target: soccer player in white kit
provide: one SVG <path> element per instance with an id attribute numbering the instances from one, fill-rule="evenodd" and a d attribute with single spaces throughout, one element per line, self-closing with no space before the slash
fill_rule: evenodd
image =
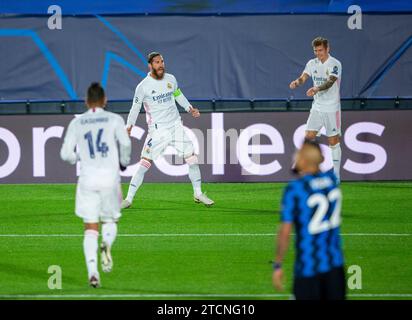
<path id="1" fill-rule="evenodd" d="M 176 105 L 176 101 L 181 106 L 195 118 L 200 116 L 199 110 L 191 105 L 179 88 L 175 77 L 171 74 L 165 73 L 165 66 L 163 58 L 161 54 L 157 52 L 153 52 L 148 55 L 148 66 L 150 71 L 146 77 L 138 84 L 136 88 L 132 107 L 129 113 L 127 121 L 127 130 L 130 134 L 133 126 L 134 126 L 141 108 L 142 102 L 146 113 L 146 119 L 148 127 L 148 133 L 141 154 L 141 158 L 137 170 L 133 176 L 130 183 L 128 193 L 126 198 L 122 203 L 122 208 L 129 208 L 137 191 L 143 182 L 144 176 L 151 166 L 152 161 L 162 155 L 168 146 L 173 146 L 176 150 L 179 156 L 183 157 L 189 168 L 189 177 L 192 183 L 194 194 L 194 201 L 209 206 L 213 205 L 214 201 L 207 197 L 201 190 L 201 175 L 198 162 L 198 158 L 194 151 L 193 144 L 186 134 L 184 130 L 179 112 Z"/>
<path id="2" fill-rule="evenodd" d="M 290 88 L 294 89 L 303 84 L 311 77 L 313 81 L 314 86 L 307 90 L 306 95 L 313 98 L 312 106 L 306 126 L 306 139 L 315 139 L 322 127 L 325 127 L 329 145 L 331 149 L 334 172 L 340 182 L 341 150 L 340 143 L 341 127 L 340 83 L 341 79 L 342 67 L 340 62 L 329 54 L 330 50 L 328 40 L 322 37 L 318 37 L 311 41 L 316 58 L 309 61 L 300 77 L 290 83 Z"/>
<path id="3" fill-rule="evenodd" d="M 88 111 L 71 121 L 68 127 L 60 153 L 63 160 L 73 164 L 80 160 L 81 169 L 77 185 L 75 211 L 77 216 L 83 219 L 85 228 L 83 247 L 88 273 L 89 284 L 93 287 L 100 287 L 100 278 L 97 265 L 98 246 L 99 224 L 101 223 L 102 240 L 101 247 L 101 264 L 103 272 L 110 272 L 113 266 L 113 262 L 110 250 L 117 235 L 117 223 L 121 215 L 120 210 L 122 198 L 120 179 L 120 165 L 124 170 L 130 161 L 131 142 L 126 130 L 124 121 L 121 116 L 104 110 L 107 101 L 105 95 L 104 90 L 99 83 L 92 83 L 87 92 L 87 101 Z M 77 152 L 74 151 L 77 145 Z"/>

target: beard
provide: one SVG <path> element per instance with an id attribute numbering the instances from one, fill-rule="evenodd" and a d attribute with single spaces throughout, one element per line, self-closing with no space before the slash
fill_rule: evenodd
<path id="1" fill-rule="evenodd" d="M 155 70 L 153 67 L 152 72 L 153 76 L 154 75 L 156 79 L 161 79 L 163 78 L 165 73 L 165 69 Z"/>

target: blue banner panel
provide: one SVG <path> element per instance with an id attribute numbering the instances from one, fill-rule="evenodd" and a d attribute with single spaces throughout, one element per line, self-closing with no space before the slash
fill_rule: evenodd
<path id="1" fill-rule="evenodd" d="M 93 1 L 67 0 L 57 0 L 53 1 L 47 0 L 26 0 L 12 1 L 0 0 L 0 13 L 27 14 L 47 14 L 49 5 L 59 5 L 62 9 L 63 14 L 68 15 L 101 14 L 210 14 L 254 14 L 267 13 L 271 14 L 276 13 L 347 13 L 349 5 L 357 5 L 361 7 L 363 12 L 412 12 L 412 2 L 408 0 L 387 1 L 365 0 L 340 0 L 335 1 L 317 0 L 201 0 L 159 0 L 155 1 L 151 0 L 115 0 Z"/>
<path id="2" fill-rule="evenodd" d="M 53 28 L 55 20 L 53 16 L 0 17 L 0 100 L 64 100 L 82 99 L 89 84 L 93 81 L 101 81 L 106 88 L 109 99 L 122 99 L 131 100 L 136 86 L 147 74 L 146 54 L 152 51 L 160 51 L 164 56 L 167 72 L 175 75 L 183 92 L 191 99 L 303 99 L 310 83 L 296 90 L 289 90 L 289 83 L 301 74 L 307 61 L 313 58 L 312 39 L 320 35 L 330 39 L 331 55 L 342 62 L 341 96 L 345 98 L 368 97 L 412 97 L 412 15 L 399 15 L 364 15 L 359 29 L 348 28 L 349 15 L 291 15 L 231 16 L 92 16 L 82 17 L 64 16 L 61 21 L 61 28 Z"/>

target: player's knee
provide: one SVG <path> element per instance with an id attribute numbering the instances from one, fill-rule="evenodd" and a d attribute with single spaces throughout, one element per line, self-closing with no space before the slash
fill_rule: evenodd
<path id="1" fill-rule="evenodd" d="M 84 227 L 85 231 L 91 230 L 98 231 L 99 229 L 99 223 L 95 222 L 84 221 Z"/>
<path id="2" fill-rule="evenodd" d="M 329 137 L 328 140 L 328 142 L 330 146 L 334 146 L 338 144 L 339 142 L 340 144 L 340 140 L 339 136 L 332 136 L 334 137 Z"/>
<path id="3" fill-rule="evenodd" d="M 140 162 L 138 163 L 143 167 L 147 169 L 147 170 L 150 169 L 151 165 L 151 160 L 150 160 L 146 158 L 141 158 Z"/>
<path id="4" fill-rule="evenodd" d="M 197 155 L 194 154 L 190 156 L 185 158 L 186 163 L 189 165 L 193 165 L 198 164 L 198 159 Z"/>
<path id="5" fill-rule="evenodd" d="M 316 136 L 317 132 L 315 131 L 306 131 L 305 135 L 305 139 L 312 140 L 316 139 Z"/>

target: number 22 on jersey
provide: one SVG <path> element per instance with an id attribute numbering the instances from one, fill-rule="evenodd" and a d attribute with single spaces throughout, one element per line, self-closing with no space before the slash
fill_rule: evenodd
<path id="1" fill-rule="evenodd" d="M 340 189 L 335 188 L 326 195 L 319 193 L 314 194 L 309 197 L 307 201 L 307 205 L 311 208 L 317 207 L 315 212 L 310 222 L 308 227 L 309 233 L 313 235 L 317 234 L 339 227 L 341 220 L 341 211 L 342 197 Z M 332 202 L 336 202 L 334 209 L 329 219 L 325 219 L 325 217 L 328 212 L 330 206 Z"/>

